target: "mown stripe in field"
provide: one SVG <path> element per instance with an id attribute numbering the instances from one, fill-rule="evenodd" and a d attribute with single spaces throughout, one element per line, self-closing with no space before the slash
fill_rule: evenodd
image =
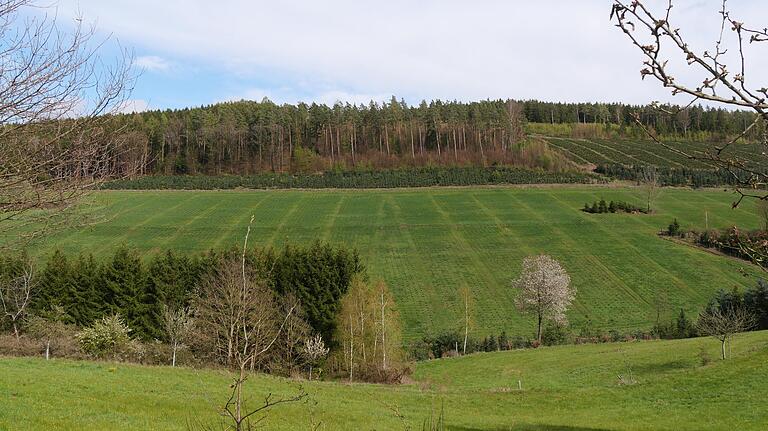
<path id="1" fill-rule="evenodd" d="M 132 220 L 124 215 L 121 219 L 125 224 L 120 234 L 114 235 L 110 235 L 108 240 L 101 242 L 101 245 L 95 249 L 94 254 L 98 256 L 102 253 L 115 247 L 116 243 L 122 246 L 130 246 L 132 242 L 130 238 L 138 236 L 145 240 L 147 231 L 143 229 L 151 224 L 153 221 L 164 218 L 169 214 L 173 214 L 176 209 L 192 201 L 198 200 L 204 195 L 198 194 L 191 193 L 187 194 L 162 194 L 155 196 L 154 205 L 151 206 L 154 210 L 151 215 L 145 216 L 137 215 L 138 220 Z M 177 201 L 170 206 L 165 203 L 173 200 Z M 162 201 L 160 206 L 164 209 L 158 209 L 158 201 Z"/>
<path id="2" fill-rule="evenodd" d="M 254 192 L 243 197 L 227 195 L 229 213 L 230 217 L 219 217 L 216 222 L 220 223 L 224 227 L 221 231 L 221 235 L 212 242 L 211 249 L 215 249 L 227 248 L 230 246 L 239 245 L 239 236 L 244 236 L 252 216 L 254 216 L 254 224 L 258 222 L 255 219 L 255 215 L 259 213 L 260 207 L 270 200 L 273 195 L 269 193 L 261 192 Z M 244 205 L 242 210 L 238 204 L 244 203 L 253 196 L 259 196 L 255 202 Z"/>

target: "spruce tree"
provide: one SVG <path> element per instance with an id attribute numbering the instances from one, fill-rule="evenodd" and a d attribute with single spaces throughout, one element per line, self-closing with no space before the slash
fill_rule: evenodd
<path id="1" fill-rule="evenodd" d="M 141 261 L 136 253 L 122 246 L 114 254 L 111 262 L 103 266 L 102 272 L 103 294 L 103 301 L 107 314 L 119 313 L 131 329 L 134 334 L 145 339 L 148 333 L 146 326 L 147 322 L 142 317 L 143 310 L 141 305 L 144 295 L 144 287 L 145 279 Z"/>

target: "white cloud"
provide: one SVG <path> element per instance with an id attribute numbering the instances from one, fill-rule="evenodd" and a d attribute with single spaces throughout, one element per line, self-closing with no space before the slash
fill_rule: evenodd
<path id="1" fill-rule="evenodd" d="M 140 68 L 145 70 L 152 71 L 168 71 L 171 67 L 171 63 L 164 59 L 160 57 L 156 56 L 140 56 L 135 59 L 135 65 Z"/>
<path id="2" fill-rule="evenodd" d="M 149 109 L 149 105 L 147 101 L 142 99 L 130 99 L 125 101 L 118 107 L 117 112 L 128 114 L 133 113 L 138 113 L 146 111 Z"/>
<path id="3" fill-rule="evenodd" d="M 98 20 L 99 29 L 115 34 L 119 39 L 179 59 L 229 71 L 239 80 L 276 81 L 275 85 L 293 88 L 293 93 L 327 98 L 393 94 L 413 102 L 422 98 L 469 99 L 514 97 L 554 100 L 618 100 L 637 103 L 669 99 L 669 92 L 650 80 L 639 81 L 642 56 L 608 20 L 611 0 L 551 0 L 545 1 L 481 0 L 470 2 L 463 0 L 394 0 L 383 2 L 352 0 L 289 0 L 277 2 L 268 0 L 223 0 L 217 3 L 204 0 L 127 0 L 106 2 L 99 0 L 60 0 L 59 9 L 65 13 L 82 10 L 86 20 Z M 673 17 L 699 52 L 712 48 L 719 31 L 718 13 L 720 0 L 679 1 Z M 768 11 L 763 0 L 746 0 L 732 4 L 734 15 L 761 29 L 768 21 Z M 754 72 L 768 69 L 768 55 L 758 52 L 749 65 Z M 700 84 L 701 79 L 682 64 L 677 73 L 678 79 Z M 156 57 L 143 57 L 148 65 L 156 66 L 168 63 L 148 61 Z M 661 9 L 666 1 L 650 0 Z"/>

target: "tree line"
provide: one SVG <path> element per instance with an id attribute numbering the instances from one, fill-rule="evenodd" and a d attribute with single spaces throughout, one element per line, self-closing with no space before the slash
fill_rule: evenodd
<path id="1" fill-rule="evenodd" d="M 483 166 L 501 164 L 534 167 L 536 160 L 523 152 L 526 122 L 565 124 L 594 124 L 617 125 L 630 136 L 638 136 L 632 114 L 639 111 L 641 123 L 665 135 L 685 136 L 702 131 L 723 136 L 738 134 L 753 120 L 754 114 L 695 106 L 686 109 L 672 118 L 654 107 L 617 104 L 568 104 L 533 101 L 495 100 L 464 102 L 435 100 L 412 106 L 393 97 L 389 102 L 354 105 L 340 102 L 333 105 L 299 103 L 278 105 L 268 100 L 229 102 L 200 107 L 110 116 L 103 126 L 121 141 L 120 150 L 112 155 L 110 172 L 125 176 L 196 174 L 218 175 L 227 174 L 249 175 L 264 172 L 313 172 L 333 170 L 372 169 L 433 165 L 466 165 Z M 86 175 L 93 167 L 82 164 L 67 168 Z M 564 168 L 563 162 L 542 168 L 556 170 Z M 751 133 L 757 136 L 761 133 L 756 127 Z M 557 158 L 554 152 L 547 157 Z"/>
<path id="2" fill-rule="evenodd" d="M 196 255 L 183 255 L 170 250 L 154 255 L 145 261 L 137 251 L 120 247 L 107 259 L 99 262 L 91 255 L 70 256 L 59 250 L 53 252 L 35 275 L 37 287 L 26 312 L 33 313 L 47 312 L 57 305 L 65 311 L 64 323 L 87 326 L 105 316 L 119 314 L 131 329 L 134 336 L 142 340 L 166 339 L 168 335 L 162 320 L 163 307 L 177 308 L 190 306 L 193 298 L 204 281 L 214 276 L 226 262 L 239 256 L 238 250 L 210 251 Z M 293 294 L 300 300 L 310 326 L 328 342 L 332 341 L 335 328 L 334 321 L 341 299 L 347 291 L 352 279 L 365 273 L 365 269 L 356 251 L 345 247 L 316 242 L 307 246 L 289 245 L 279 250 L 252 248 L 245 256 L 247 268 L 267 274 L 266 285 L 279 295 Z M 0 277 L 5 285 L 30 270 L 31 257 L 21 254 L 0 256 Z"/>
<path id="3" fill-rule="evenodd" d="M 60 251 L 53 252 L 39 270 L 26 254 L 0 256 L 0 298 L 3 308 L 0 329 L 13 331 L 15 341 L 10 347 L 1 342 L 0 349 L 21 349 L 30 337 L 43 342 L 46 358 L 51 354 L 73 357 L 104 358 L 150 363 L 176 363 L 179 352 L 185 355 L 185 364 L 215 365 L 287 375 L 306 372 L 318 374 L 320 366 L 333 376 L 347 376 L 350 380 L 397 381 L 405 371 L 398 312 L 386 283 L 370 281 L 355 249 L 318 242 L 304 246 L 288 245 L 278 250 L 270 248 L 231 249 L 186 256 L 169 250 L 143 260 L 135 250 L 119 248 L 105 261 L 98 261 L 91 255 L 70 256 Z M 71 346 L 71 340 L 77 340 L 77 349 Z"/>
<path id="4" fill-rule="evenodd" d="M 710 107 L 699 105 L 684 107 L 673 105 L 633 105 L 618 103 L 556 103 L 531 100 L 522 102 L 526 119 L 532 123 L 567 124 L 591 124 L 616 125 L 623 129 L 633 129 L 639 119 L 642 125 L 662 135 L 684 137 L 691 135 L 701 136 L 700 132 L 722 136 L 739 135 L 755 121 L 756 114 L 742 110 L 730 110 L 719 107 Z M 762 124 L 748 135 L 757 140 L 766 126 Z"/>
<path id="5" fill-rule="evenodd" d="M 119 162 L 123 170 L 143 174 L 249 174 L 261 172 L 310 171 L 328 170 L 334 167 L 350 168 L 365 167 L 395 167 L 400 165 L 513 163 L 517 154 L 513 151 L 524 137 L 522 105 L 512 100 L 483 101 L 470 103 L 435 101 L 412 106 L 393 97 L 389 102 L 355 105 L 339 102 L 331 106 L 315 104 L 278 105 L 268 100 L 232 102 L 179 110 L 154 111 L 113 117 L 114 127 L 122 128 L 127 150 L 121 156 Z"/>

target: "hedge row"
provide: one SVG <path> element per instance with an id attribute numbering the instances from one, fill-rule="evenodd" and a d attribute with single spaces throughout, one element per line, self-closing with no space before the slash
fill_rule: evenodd
<path id="1" fill-rule="evenodd" d="M 506 167 L 433 167 L 401 170 L 330 172 L 319 174 L 263 174 L 248 176 L 147 176 L 135 179 L 116 180 L 104 184 L 102 188 L 112 190 L 146 190 L 169 189 L 203 190 L 244 188 L 249 189 L 281 189 L 304 188 L 312 189 L 335 188 L 381 188 L 513 184 L 585 184 L 607 182 L 604 178 L 594 174 L 584 173 L 561 173 L 529 170 Z"/>

